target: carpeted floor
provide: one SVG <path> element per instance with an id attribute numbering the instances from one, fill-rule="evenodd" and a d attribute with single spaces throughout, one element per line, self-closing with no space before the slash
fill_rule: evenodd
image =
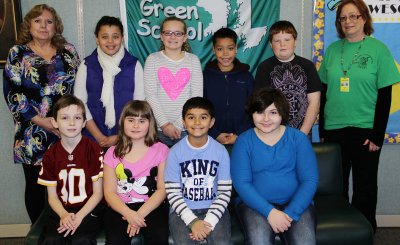
<path id="1" fill-rule="evenodd" d="M 374 245 L 399 245 L 400 243 L 400 227 L 396 228 L 379 228 L 377 229 L 377 233 L 375 234 Z M 0 238 L 0 245 L 23 245 L 24 243 L 24 238 Z"/>

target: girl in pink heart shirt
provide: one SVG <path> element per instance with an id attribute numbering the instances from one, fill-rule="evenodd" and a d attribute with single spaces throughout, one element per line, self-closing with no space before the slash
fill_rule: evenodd
<path id="1" fill-rule="evenodd" d="M 146 60 L 144 70 L 145 95 L 154 112 L 157 124 L 159 140 L 170 147 L 180 140 L 186 133 L 183 128 L 181 111 L 184 104 L 189 98 L 198 96 L 203 97 L 203 79 L 200 61 L 196 55 L 190 53 L 191 49 L 187 41 L 187 27 L 184 21 L 176 17 L 172 16 L 165 19 L 161 25 L 161 51 L 150 54 Z"/>

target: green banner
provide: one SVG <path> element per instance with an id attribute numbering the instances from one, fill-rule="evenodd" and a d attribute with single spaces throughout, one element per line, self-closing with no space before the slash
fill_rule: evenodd
<path id="1" fill-rule="evenodd" d="M 122 20 L 126 29 L 125 35 L 129 51 L 138 58 L 143 65 L 147 56 L 151 53 L 158 51 L 160 47 L 160 24 L 166 17 L 175 15 L 179 18 L 184 19 L 188 26 L 189 43 L 192 47 L 193 53 L 199 57 L 203 66 L 213 58 L 212 45 L 212 37 L 213 33 L 222 27 L 228 27 L 234 30 L 239 36 L 237 57 L 243 62 L 249 64 L 254 75 L 258 64 L 265 59 L 272 56 L 272 51 L 269 45 L 268 38 L 268 30 L 271 25 L 279 19 L 280 4 L 279 0 L 240 0 L 234 1 L 214 0 L 122 0 L 120 2 Z"/>

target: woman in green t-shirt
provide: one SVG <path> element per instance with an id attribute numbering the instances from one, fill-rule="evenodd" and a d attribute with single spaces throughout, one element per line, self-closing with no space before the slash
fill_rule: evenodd
<path id="1" fill-rule="evenodd" d="M 338 34 L 341 39 L 331 44 L 326 51 L 325 56 L 319 71 L 320 78 L 325 87 L 325 92 L 322 97 L 320 116 L 320 136 L 322 141 L 336 142 L 341 145 L 344 183 L 344 196 L 348 198 L 349 175 L 352 169 L 353 188 L 352 205 L 361 211 L 370 222 L 375 232 L 376 229 L 377 174 L 379 159 L 390 109 L 392 85 L 400 81 L 400 76 L 389 50 L 382 42 L 369 36 L 373 33 L 372 19 L 367 6 L 362 0 L 345 0 L 338 6 L 335 23 Z"/>

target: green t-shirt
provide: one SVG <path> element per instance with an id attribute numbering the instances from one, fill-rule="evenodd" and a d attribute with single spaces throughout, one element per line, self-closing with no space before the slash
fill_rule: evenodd
<path id="1" fill-rule="evenodd" d="M 366 36 L 364 41 L 350 43 L 345 39 L 337 41 L 328 47 L 325 53 L 324 59 L 319 70 L 319 74 L 322 82 L 327 84 L 326 100 L 324 118 L 325 116 L 325 129 L 329 130 L 347 127 L 369 128 L 373 128 L 376 102 L 377 101 L 378 89 L 394 84 L 400 81 L 400 75 L 393 58 L 388 49 L 383 43 L 374 38 Z M 344 77 L 341 62 L 341 55 L 343 42 L 344 42 L 343 63 L 343 69 L 348 71 L 346 74 L 349 79 L 349 92 L 341 92 L 340 88 L 341 78 Z M 354 57 L 358 50 L 358 55 Z"/>

